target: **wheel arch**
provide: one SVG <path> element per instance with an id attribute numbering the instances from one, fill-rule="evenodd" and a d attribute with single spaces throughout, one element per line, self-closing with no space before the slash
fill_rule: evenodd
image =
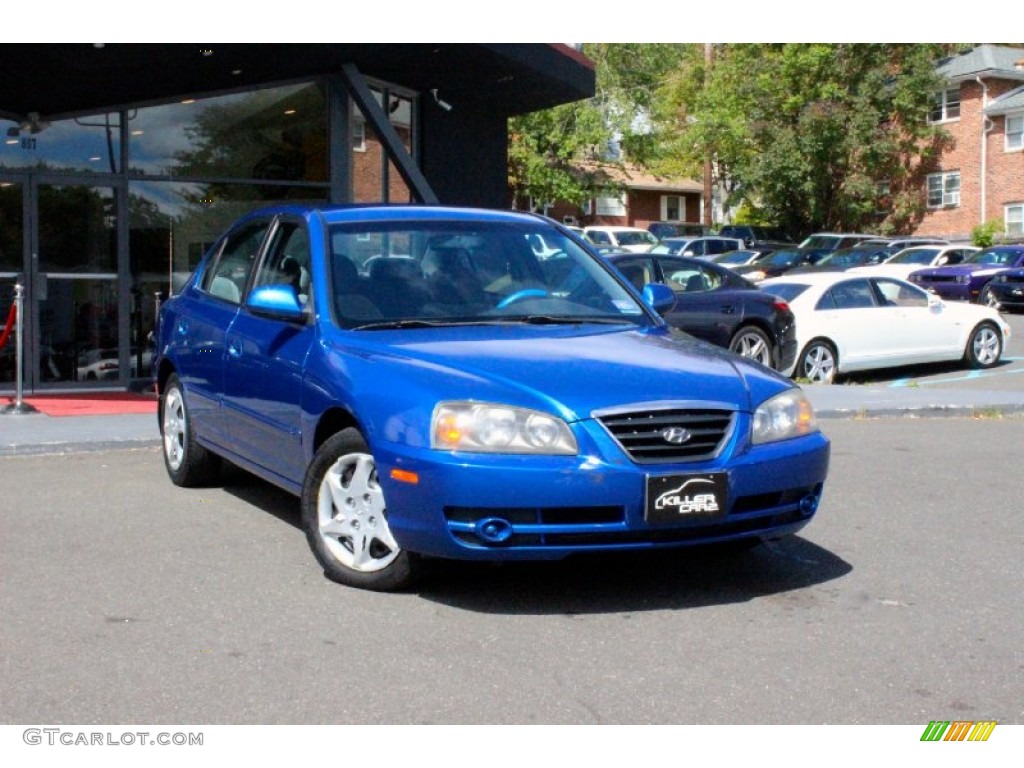
<path id="1" fill-rule="evenodd" d="M 333 435 L 347 428 L 354 427 L 367 439 L 367 434 L 365 429 L 350 411 L 340 406 L 332 406 L 323 412 L 317 421 L 313 437 L 313 442 L 309 447 L 310 455 L 315 454 L 322 444 Z"/>

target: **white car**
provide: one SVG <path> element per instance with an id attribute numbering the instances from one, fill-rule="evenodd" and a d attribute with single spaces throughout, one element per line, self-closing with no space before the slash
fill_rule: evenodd
<path id="1" fill-rule="evenodd" d="M 621 226 L 590 226 L 584 228 L 583 232 L 586 239 L 598 246 L 611 246 L 619 248 L 624 251 L 637 252 L 646 252 L 659 242 L 655 236 L 646 230 L 633 227 Z"/>
<path id="2" fill-rule="evenodd" d="M 947 302 L 905 281 L 889 277 L 839 272 L 791 274 L 765 280 L 759 284 L 763 289 L 786 300 L 796 318 L 798 353 L 795 365 L 783 374 L 814 383 L 832 383 L 836 376 L 856 371 L 947 361 L 963 360 L 971 368 L 988 368 L 997 365 L 1012 331 L 996 311 L 987 307 L 957 302 Z"/>
<path id="3" fill-rule="evenodd" d="M 876 265 L 857 267 L 847 270 L 848 274 L 865 273 L 875 276 L 886 276 L 906 280 L 913 271 L 929 267 L 960 263 L 981 249 L 972 246 L 954 245 L 936 245 L 911 246 L 898 252 L 884 262 Z"/>

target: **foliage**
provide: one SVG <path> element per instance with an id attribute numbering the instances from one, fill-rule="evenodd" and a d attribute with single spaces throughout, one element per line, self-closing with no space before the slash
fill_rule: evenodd
<path id="1" fill-rule="evenodd" d="M 675 44 L 586 44 L 583 51 L 595 64 L 596 87 L 595 98 L 511 118 L 509 125 L 509 183 L 516 207 L 526 207 L 532 203 L 559 200 L 579 204 L 598 194 L 614 191 L 616 186 L 598 166 L 619 164 L 621 150 L 633 161 L 642 162 L 657 151 L 648 117 L 666 74 L 677 66 L 683 46 Z"/>
<path id="2" fill-rule="evenodd" d="M 710 154 L 717 179 L 729 194 L 728 204 L 744 203 L 776 223 L 793 231 L 876 229 L 881 232 L 904 230 L 921 212 L 922 201 L 912 181 L 924 171 L 920 159 L 934 157 L 946 139 L 940 129 L 924 120 L 933 93 L 939 86 L 933 66 L 941 51 L 940 46 L 915 44 L 732 44 L 715 47 L 712 67 L 694 59 L 663 88 L 657 123 L 663 146 L 685 168 L 694 169 Z M 887 218 L 879 217 L 880 181 L 888 182 Z"/>
<path id="3" fill-rule="evenodd" d="M 972 229 L 971 240 L 973 245 L 982 248 L 987 248 L 991 246 L 995 243 L 997 235 L 1002 233 L 1003 229 L 1002 221 L 998 219 L 993 219 L 977 225 Z"/>

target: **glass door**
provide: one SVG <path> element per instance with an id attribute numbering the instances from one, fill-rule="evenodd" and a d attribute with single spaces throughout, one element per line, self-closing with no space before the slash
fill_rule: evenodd
<path id="1" fill-rule="evenodd" d="M 52 182 L 33 179 L 30 209 L 35 212 L 30 263 L 29 305 L 34 309 L 31 319 L 30 374 L 33 384 L 65 386 L 82 382 L 95 386 L 105 382 L 109 385 L 124 384 L 129 377 L 122 363 L 129 362 L 130 349 L 121 349 L 121 306 L 118 276 L 119 252 L 119 210 L 117 190 L 112 186 L 61 180 Z"/>
<path id="2" fill-rule="evenodd" d="M 25 187 L 21 182 L 0 177 L 0 340 L 3 335 L 14 304 L 15 285 L 23 279 L 25 243 L 24 213 L 25 203 L 24 199 Z M 16 341 L 13 328 L 0 348 L 0 391 L 13 391 L 15 383 L 16 355 Z"/>

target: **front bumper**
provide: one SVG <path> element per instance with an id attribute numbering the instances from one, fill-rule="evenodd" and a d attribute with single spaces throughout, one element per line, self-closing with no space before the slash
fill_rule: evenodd
<path id="1" fill-rule="evenodd" d="M 989 283 L 989 288 L 996 299 L 1004 308 L 1008 308 L 1019 309 L 1024 307 L 1024 281 L 1006 282 L 999 282 L 993 281 Z"/>
<path id="2" fill-rule="evenodd" d="M 392 444 L 373 447 L 387 504 L 389 526 L 399 544 L 410 551 L 440 557 L 480 560 L 523 560 L 558 559 L 576 552 L 704 544 L 748 537 L 772 538 L 797 531 L 812 519 L 826 478 L 830 451 L 829 441 L 821 433 L 753 448 L 735 435 L 749 432 L 749 416 L 739 415 L 734 436 L 719 456 L 706 462 L 642 465 L 631 462 L 593 422 L 587 422 L 595 450 L 573 457 L 456 454 Z M 646 476 L 725 472 L 728 484 L 728 509 L 714 518 L 695 518 L 671 525 L 652 525 L 645 520 Z M 393 479 L 393 469 L 415 473 L 416 483 Z"/>

